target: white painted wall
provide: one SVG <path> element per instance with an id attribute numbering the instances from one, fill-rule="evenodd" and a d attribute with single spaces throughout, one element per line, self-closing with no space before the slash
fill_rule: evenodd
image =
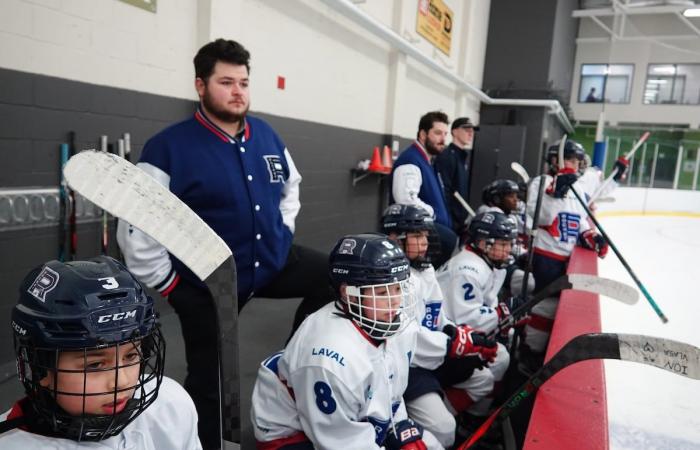
<path id="1" fill-rule="evenodd" d="M 318 0 L 159 0 L 156 15 L 116 0 L 1 0 L 0 5 L 0 67 L 174 97 L 194 99 L 192 58 L 201 45 L 213 38 L 222 37 L 238 40 L 252 52 L 251 95 L 254 110 L 294 118 L 363 130 L 411 137 L 415 134 L 419 116 L 430 110 L 441 109 L 451 116 L 468 115 L 478 123 L 479 102 L 456 91 L 454 85 L 395 51 Z M 415 41 L 419 49 L 473 84 L 481 86 L 490 0 L 445 0 L 455 14 L 451 55 L 447 57 L 415 33 L 417 0 L 368 0 L 357 5 L 374 18 Z M 277 90 L 277 75 L 286 77 L 286 90 Z"/>
<path id="2" fill-rule="evenodd" d="M 578 103 L 581 64 L 631 63 L 635 65 L 630 102 L 629 104 L 604 104 L 606 118 L 613 126 L 621 122 L 638 122 L 660 124 L 688 124 L 693 128 L 700 128 L 700 105 L 643 105 L 643 94 L 645 89 L 647 66 L 654 63 L 700 63 L 700 39 L 696 35 L 694 40 L 685 39 L 664 41 L 669 44 L 685 48 L 691 51 L 676 50 L 650 41 L 635 41 L 579 42 L 577 46 L 573 83 L 571 93 L 571 105 L 576 120 L 596 121 L 603 105 L 598 103 Z M 682 34 L 688 31 L 673 18 L 667 20 L 660 16 L 653 16 L 653 23 L 649 23 L 650 17 L 636 17 L 635 22 L 627 21 L 625 28 L 625 35 L 634 36 L 644 30 L 648 33 L 659 34 Z M 581 19 L 579 38 L 602 37 L 601 30 L 588 19 Z"/>
<path id="3" fill-rule="evenodd" d="M 611 196 L 615 198 L 614 202 L 597 204 L 597 211 L 602 214 L 609 213 L 637 213 L 644 212 L 691 213 L 700 214 L 700 191 L 677 190 L 653 188 L 631 188 L 623 187 L 615 190 Z"/>

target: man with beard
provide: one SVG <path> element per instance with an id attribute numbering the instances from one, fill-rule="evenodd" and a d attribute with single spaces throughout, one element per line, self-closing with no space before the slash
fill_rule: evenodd
<path id="1" fill-rule="evenodd" d="M 422 116 L 419 122 L 419 128 L 416 139 L 408 148 L 404 150 L 394 164 L 392 175 L 392 189 L 390 203 L 394 203 L 417 206 L 427 211 L 434 217 L 435 227 L 440 237 L 440 255 L 432 262 L 436 269 L 450 258 L 457 245 L 457 237 L 451 228 L 452 223 L 444 194 L 444 186 L 432 164 L 434 157 L 440 154 L 445 148 L 449 120 L 447 115 L 440 111 L 431 111 Z"/>
<path id="2" fill-rule="evenodd" d="M 236 261 L 239 309 L 253 296 L 279 298 L 304 297 L 295 317 L 294 328 L 309 314 L 327 303 L 332 291 L 327 278 L 327 257 L 322 253 L 292 244 L 296 217 L 300 209 L 299 188 L 301 177 L 285 145 L 268 123 L 249 115 L 249 52 L 236 41 L 219 39 L 203 46 L 194 58 L 195 84 L 200 103 L 192 118 L 171 126 L 157 134 L 146 143 L 138 165 L 168 188 L 196 212 L 231 247 Z M 179 261 L 144 233 L 120 220 L 117 237 L 129 269 L 145 283 L 167 297 L 180 319 L 185 346 L 187 365 L 185 388 L 194 400 L 199 416 L 199 433 L 204 449 L 219 448 L 219 406 L 216 314 L 210 294 L 205 285 Z"/>

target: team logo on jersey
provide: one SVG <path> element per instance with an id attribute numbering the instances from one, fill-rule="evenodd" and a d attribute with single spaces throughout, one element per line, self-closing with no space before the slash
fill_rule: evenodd
<path id="1" fill-rule="evenodd" d="M 41 302 L 45 302 L 46 295 L 57 286 L 60 277 L 58 273 L 48 267 L 44 267 L 42 271 L 30 286 L 27 292 Z"/>
<path id="2" fill-rule="evenodd" d="M 438 328 L 438 320 L 442 303 L 441 301 L 426 301 L 425 306 L 426 310 L 422 322 L 422 326 L 431 330 L 435 332 Z"/>
<path id="3" fill-rule="evenodd" d="M 276 155 L 263 155 L 263 157 L 266 161 L 271 183 L 280 183 L 285 181 L 285 174 L 284 167 L 282 164 L 280 156 Z"/>
<path id="4" fill-rule="evenodd" d="M 580 223 L 581 217 L 577 214 L 563 212 L 558 215 L 558 222 L 557 229 L 559 236 L 559 240 L 562 242 L 567 242 L 572 238 L 575 242 L 578 237 L 580 230 Z"/>
<path id="5" fill-rule="evenodd" d="M 354 248 L 356 247 L 357 243 L 354 239 L 344 239 L 340 246 L 339 250 L 338 251 L 339 254 L 347 254 L 351 255 L 354 254 Z"/>

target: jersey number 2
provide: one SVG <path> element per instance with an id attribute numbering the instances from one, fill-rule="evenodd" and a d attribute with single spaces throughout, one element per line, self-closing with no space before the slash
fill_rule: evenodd
<path id="1" fill-rule="evenodd" d="M 466 283 L 462 286 L 464 290 L 465 289 L 464 299 L 467 300 L 471 300 L 475 298 L 476 296 L 472 293 L 474 288 L 472 284 L 470 283 Z"/>
<path id="2" fill-rule="evenodd" d="M 314 384 L 314 392 L 316 396 L 316 404 L 320 411 L 326 414 L 331 414 L 335 411 L 337 406 L 335 401 L 332 396 L 332 392 L 331 388 L 326 382 L 319 381 Z"/>

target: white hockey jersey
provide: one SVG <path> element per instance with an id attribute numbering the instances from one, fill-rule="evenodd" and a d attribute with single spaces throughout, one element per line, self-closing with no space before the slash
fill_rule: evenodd
<path id="1" fill-rule="evenodd" d="M 465 324 L 487 334 L 496 328 L 499 318 L 496 309 L 498 305 L 498 295 L 506 276 L 506 269 L 492 269 L 484 259 L 467 247 L 463 249 L 440 268 L 437 278 L 445 299 L 443 306 L 444 316 L 447 320 L 457 324 Z"/>
<path id="2" fill-rule="evenodd" d="M 257 442 L 268 442 L 292 437 L 304 433 L 317 449 L 367 450 L 380 448 L 392 421 L 396 423 L 407 418 L 402 396 L 407 384 L 409 366 L 415 347 L 418 324 L 414 321 L 403 331 L 378 344 L 346 317 L 333 302 L 308 317 L 296 332 L 284 350 L 266 359 L 259 368 L 252 399 L 251 418 Z"/>
<path id="3" fill-rule="evenodd" d="M 5 450 L 27 450 L 31 449 L 58 450 L 100 449 L 107 450 L 195 450 L 202 449 L 197 433 L 197 414 L 192 400 L 183 388 L 174 380 L 164 377 L 156 400 L 118 435 L 98 442 L 79 442 L 71 440 L 45 436 L 17 429 L 0 434 L 0 449 Z M 6 420 L 9 411 L 0 416 L 0 421 Z"/>
<path id="4" fill-rule="evenodd" d="M 533 179 L 528 190 L 527 212 L 529 216 L 534 217 L 540 182 L 544 176 L 546 186 L 543 195 L 537 230 L 535 236 L 533 248 L 535 252 L 563 261 L 569 257 L 578 240 L 580 234 L 591 228 L 586 211 L 569 189 L 564 198 L 556 198 L 547 194 L 546 190 L 554 179 L 548 175 L 543 175 Z M 586 199 L 584 188 L 577 180 L 570 189 L 576 189 L 582 199 Z"/>
<path id="5" fill-rule="evenodd" d="M 413 286 L 416 308 L 416 319 L 421 326 L 417 334 L 416 350 L 412 362 L 412 366 L 433 370 L 442 364 L 447 351 L 448 336 L 441 331 L 445 324 L 442 316 L 443 294 L 437 281 L 434 268 L 432 266 L 423 270 L 418 270 L 411 267 L 410 280 Z"/>

